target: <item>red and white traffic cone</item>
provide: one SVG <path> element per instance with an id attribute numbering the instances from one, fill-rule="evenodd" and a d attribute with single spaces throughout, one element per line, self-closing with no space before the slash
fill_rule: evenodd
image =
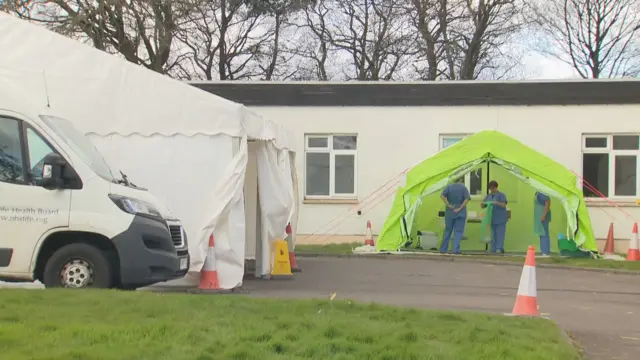
<path id="1" fill-rule="evenodd" d="M 221 289 L 220 286 L 216 263 L 215 247 L 215 243 L 213 234 L 210 234 L 207 255 L 202 269 L 198 289 L 202 292 L 215 293 L 226 292 L 226 290 Z"/>
<path id="2" fill-rule="evenodd" d="M 520 316 L 539 316 L 537 300 L 536 272 L 535 269 L 535 246 L 529 246 L 521 277 L 516 299 L 511 315 Z"/>
<path id="3" fill-rule="evenodd" d="M 366 231 L 365 236 L 365 245 L 368 246 L 375 246 L 375 245 L 372 234 L 372 229 L 371 221 L 368 220 L 367 223 Z"/>
<path id="4" fill-rule="evenodd" d="M 638 224 L 634 223 L 632 234 L 630 239 L 628 251 L 626 260 L 629 261 L 640 261 L 639 241 L 638 238 Z"/>
<path id="5" fill-rule="evenodd" d="M 292 272 L 302 272 L 301 268 L 297 266 L 295 252 L 291 250 L 289 250 L 289 254 L 291 269 Z M 292 237 L 292 231 L 290 223 L 288 223 L 286 227 L 286 240 L 289 245 L 290 249 L 293 247 L 291 245 L 293 240 Z"/>
<path id="6" fill-rule="evenodd" d="M 603 255 L 613 255 L 615 254 L 614 247 L 614 227 L 613 223 L 610 223 L 610 225 L 607 237 L 603 251 Z"/>

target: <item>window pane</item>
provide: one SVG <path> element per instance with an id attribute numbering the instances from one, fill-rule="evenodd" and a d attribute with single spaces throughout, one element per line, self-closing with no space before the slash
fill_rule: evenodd
<path id="1" fill-rule="evenodd" d="M 480 168 L 470 172 L 468 176 L 470 177 L 469 184 L 469 191 L 471 195 L 482 195 L 482 169 Z"/>
<path id="2" fill-rule="evenodd" d="M 638 150 L 640 143 L 640 137 L 636 135 L 613 135 L 613 150 Z"/>
<path id="3" fill-rule="evenodd" d="M 330 195 L 330 157 L 329 153 L 306 153 L 306 195 L 313 196 L 326 196 Z"/>
<path id="4" fill-rule="evenodd" d="M 609 159 L 609 154 L 583 154 L 583 178 L 586 183 L 591 186 L 584 185 L 583 186 L 583 192 L 585 197 L 601 197 L 589 188 L 590 186 L 594 187 L 605 196 L 608 196 L 609 178 L 608 179 Z"/>
<path id="5" fill-rule="evenodd" d="M 4 118 L 0 118 L 0 181 L 9 182 L 24 181 L 23 161 L 22 157 L 19 125 L 18 121 Z"/>
<path id="6" fill-rule="evenodd" d="M 448 147 L 462 140 L 464 138 L 460 137 L 448 137 L 442 139 L 442 147 L 443 149 Z"/>
<path id="7" fill-rule="evenodd" d="M 338 150 L 354 150 L 356 149 L 357 141 L 357 136 L 333 136 L 333 149 Z"/>
<path id="8" fill-rule="evenodd" d="M 328 146 L 328 138 L 326 137 L 310 137 L 306 140 L 308 140 L 308 147 L 311 148 L 327 148 Z"/>
<path id="9" fill-rule="evenodd" d="M 615 196 L 635 196 L 636 192 L 637 176 L 636 172 L 637 160 L 635 155 L 629 156 L 615 156 Z"/>
<path id="10" fill-rule="evenodd" d="M 335 155 L 335 180 L 334 188 L 336 194 L 355 194 L 355 155 Z"/>
<path id="11" fill-rule="evenodd" d="M 588 148 L 606 148 L 607 146 L 607 138 L 605 137 L 587 137 L 585 140 L 585 147 Z"/>
<path id="12" fill-rule="evenodd" d="M 28 148 L 31 171 L 31 174 L 37 185 L 42 178 L 43 161 L 46 156 L 54 152 L 41 137 L 30 128 L 27 128 L 27 134 Z"/>

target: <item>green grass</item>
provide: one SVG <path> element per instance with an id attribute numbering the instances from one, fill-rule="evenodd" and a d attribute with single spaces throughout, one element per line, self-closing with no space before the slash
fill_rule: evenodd
<path id="1" fill-rule="evenodd" d="M 324 245 L 295 245 L 295 253 L 311 253 L 332 254 L 336 255 L 343 254 L 352 254 L 352 249 L 365 245 L 361 243 L 331 243 Z"/>
<path id="2" fill-rule="evenodd" d="M 119 360 L 246 359 L 264 360 L 275 359 L 421 359 L 552 360 L 579 360 L 579 351 L 567 342 L 552 322 L 542 319 L 515 318 L 496 315 L 429 311 L 373 305 L 364 305 L 346 301 L 313 300 L 291 301 L 249 298 L 241 295 L 208 295 L 160 294 L 145 292 L 38 290 L 1 290 L 0 295 L 0 358 L 16 360 L 29 359 L 70 360 L 115 359 Z"/>
<path id="3" fill-rule="evenodd" d="M 536 258 L 536 262 L 540 264 L 553 264 L 584 268 L 596 268 L 640 271 L 640 262 L 615 261 L 610 260 L 583 258 L 569 258 L 554 256 L 550 258 Z M 296 245 L 295 252 L 301 254 L 310 253 L 336 255 L 345 254 L 353 254 L 352 249 L 363 245 L 358 243 L 350 243 L 346 244 L 308 245 Z M 464 258 L 477 259 L 507 262 L 524 262 L 524 256 L 502 256 L 480 255 L 464 255 Z M 424 258 L 429 259 L 428 254 Z"/>

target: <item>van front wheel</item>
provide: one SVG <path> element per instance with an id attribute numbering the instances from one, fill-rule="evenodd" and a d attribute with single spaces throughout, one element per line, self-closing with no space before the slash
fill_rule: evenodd
<path id="1" fill-rule="evenodd" d="M 97 248 L 87 244 L 77 243 L 64 246 L 56 251 L 48 260 L 44 269 L 43 280 L 45 287 L 50 288 L 56 287 L 77 288 L 110 288 L 112 285 L 112 278 L 111 265 L 108 258 L 104 252 Z"/>

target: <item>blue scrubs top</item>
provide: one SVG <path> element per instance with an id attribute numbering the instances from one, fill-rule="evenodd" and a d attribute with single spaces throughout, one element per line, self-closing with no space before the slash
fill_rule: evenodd
<path id="1" fill-rule="evenodd" d="M 508 220 L 508 215 L 506 207 L 497 206 L 493 206 L 492 217 L 492 224 L 497 225 L 506 224 Z M 507 204 L 507 198 L 505 194 L 499 191 L 494 194 L 489 193 L 484 200 L 486 202 L 495 201 Z"/>
<path id="2" fill-rule="evenodd" d="M 546 202 L 546 201 L 550 201 L 550 197 L 545 194 L 540 192 L 536 192 L 535 196 L 536 198 L 536 202 L 541 205 L 544 206 Z M 549 223 L 551 220 L 552 214 L 551 216 L 551 211 L 550 208 L 544 223 Z"/>
<path id="3" fill-rule="evenodd" d="M 466 200 L 470 199 L 470 195 L 468 190 L 464 184 L 460 183 L 453 183 L 444 188 L 441 194 L 441 196 L 445 197 L 449 203 L 455 208 L 459 207 Z M 466 205 L 460 212 L 454 213 L 452 209 L 447 208 L 445 212 L 445 218 L 466 218 L 467 214 Z"/>

